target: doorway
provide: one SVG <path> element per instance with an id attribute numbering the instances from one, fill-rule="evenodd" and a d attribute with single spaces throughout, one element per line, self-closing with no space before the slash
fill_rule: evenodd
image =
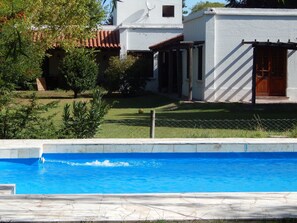
<path id="1" fill-rule="evenodd" d="M 287 78 L 287 50 L 283 48 L 277 47 L 270 47 L 267 46 L 263 47 L 256 47 L 256 55 L 255 59 L 256 65 L 256 96 L 286 96 Z"/>

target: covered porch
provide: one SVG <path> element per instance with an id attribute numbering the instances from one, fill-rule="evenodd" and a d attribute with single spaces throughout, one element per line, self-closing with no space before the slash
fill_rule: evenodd
<path id="1" fill-rule="evenodd" d="M 188 81 L 188 89 L 187 100 L 192 101 L 193 99 L 193 68 L 194 64 L 193 57 L 193 48 L 202 48 L 204 44 L 204 41 L 184 41 L 184 35 L 179 35 L 175 37 L 159 43 L 149 47 L 154 52 L 158 52 L 158 90 L 162 93 L 177 94 L 179 98 L 183 98 L 183 80 L 184 82 L 183 74 L 186 73 L 186 78 Z"/>

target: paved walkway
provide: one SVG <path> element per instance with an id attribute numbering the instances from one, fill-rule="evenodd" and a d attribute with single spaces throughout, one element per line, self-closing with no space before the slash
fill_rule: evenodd
<path id="1" fill-rule="evenodd" d="M 42 195 L 0 195 L 0 221 L 43 222 L 72 221 L 98 221 L 102 222 L 143 221 L 158 220 L 162 219 L 173 220 L 188 220 L 219 219 L 256 219 L 287 218 L 297 218 L 297 193 L 216 193 L 204 194 L 156 194 L 128 195 L 52 195 L 48 196 Z"/>

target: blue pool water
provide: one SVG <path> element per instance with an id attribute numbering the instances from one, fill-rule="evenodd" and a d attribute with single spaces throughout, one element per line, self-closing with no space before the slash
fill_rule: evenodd
<path id="1" fill-rule="evenodd" d="M 43 163 L 36 159 L 0 160 L 0 184 L 17 184 L 17 194 L 66 194 L 89 193 L 163 193 L 186 192 L 270 192 L 297 191 L 297 153 L 205 153 L 139 154 L 62 154 L 44 155 L 45 162 Z"/>

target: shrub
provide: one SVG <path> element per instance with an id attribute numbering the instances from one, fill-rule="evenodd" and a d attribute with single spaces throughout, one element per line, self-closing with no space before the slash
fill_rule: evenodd
<path id="1" fill-rule="evenodd" d="M 78 94 L 90 89 L 95 88 L 98 71 L 98 67 L 95 60 L 94 55 L 94 51 L 90 51 L 82 48 L 76 48 L 67 53 L 62 62 L 60 69 L 65 78 L 67 87 L 74 92 L 74 98 L 77 98 Z"/>
<path id="2" fill-rule="evenodd" d="M 54 115 L 45 115 L 51 108 L 55 107 L 57 102 L 53 102 L 43 105 L 38 105 L 37 100 L 35 94 L 32 94 L 29 105 L 19 105 L 13 102 L 10 98 L 6 97 L 6 101 L 0 101 L 0 139 L 36 139 L 55 138 L 57 133 L 56 128 L 53 123 L 52 118 L 53 120 Z"/>
<path id="3" fill-rule="evenodd" d="M 124 95 L 135 95 L 139 94 L 144 90 L 146 83 L 146 79 L 143 74 L 142 69 L 142 60 L 136 57 L 128 55 L 126 58 L 122 59 L 115 57 L 111 57 L 109 62 L 109 66 L 105 73 L 103 86 L 111 93 L 117 91 Z"/>
<path id="4" fill-rule="evenodd" d="M 93 97 L 90 103 L 84 102 L 73 102 L 72 107 L 72 115 L 71 112 L 70 105 L 66 104 L 64 108 L 63 119 L 63 124 L 61 132 L 61 138 L 90 138 L 94 137 L 103 121 L 104 116 L 106 115 L 110 107 L 102 98 L 103 95 L 100 89 L 96 89 L 93 93 Z"/>

